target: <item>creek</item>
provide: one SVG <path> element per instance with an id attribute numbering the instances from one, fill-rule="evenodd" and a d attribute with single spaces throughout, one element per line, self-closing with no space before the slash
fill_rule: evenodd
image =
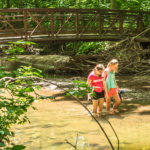
<path id="1" fill-rule="evenodd" d="M 17 133 L 14 139 L 13 138 L 15 144 L 23 144 L 26 146 L 26 150 L 73 150 L 75 149 L 65 142 L 66 139 L 73 144 L 75 144 L 76 138 L 78 133 L 78 150 L 102 150 L 111 149 L 105 137 L 102 132 L 94 121 L 84 109 L 84 108 L 77 103 L 77 102 L 62 95 L 60 90 L 55 87 L 42 82 L 41 84 L 44 88 L 38 92 L 44 95 L 60 95 L 54 100 L 42 100 L 33 104 L 38 109 L 36 110 L 29 109 L 28 114 L 31 124 L 27 123 L 22 126 L 16 126 L 12 129 Z M 116 131 L 119 137 L 120 141 L 120 150 L 149 150 L 150 148 L 150 94 L 150 86 L 149 82 L 150 76 L 144 77 L 122 76 L 118 78 L 118 83 L 125 92 L 122 97 L 123 99 L 121 104 L 119 108 L 120 113 L 116 115 L 105 116 L 112 124 Z M 72 80 L 76 79 L 81 80 L 79 79 L 86 80 L 86 78 L 62 76 L 53 75 L 48 77 L 50 79 L 61 85 L 65 88 L 72 85 Z M 106 131 L 115 147 L 117 147 L 117 141 L 110 127 L 106 121 L 100 117 L 98 119 Z M 88 104 L 88 108 L 92 111 L 92 104 Z M 104 107 L 104 113 L 105 111 L 105 105 Z"/>

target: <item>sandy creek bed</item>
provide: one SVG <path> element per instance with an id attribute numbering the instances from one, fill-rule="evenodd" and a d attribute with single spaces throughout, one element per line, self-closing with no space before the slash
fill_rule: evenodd
<path id="1" fill-rule="evenodd" d="M 22 126 L 16 126 L 12 129 L 16 131 L 16 136 L 13 140 L 15 144 L 23 144 L 26 146 L 26 150 L 75 150 L 70 145 L 66 144 L 65 139 L 74 144 L 76 139 L 77 133 L 79 137 L 78 142 L 78 150 L 105 150 L 106 148 L 111 149 L 104 135 L 97 125 L 85 110 L 77 102 L 72 99 L 65 97 L 60 94 L 55 100 L 42 100 L 38 102 L 34 102 L 34 105 L 38 110 L 29 109 L 28 114 L 31 124 L 27 123 Z M 150 150 L 150 89 L 148 84 L 144 83 L 141 85 L 137 84 L 143 89 L 138 89 L 134 81 L 134 87 L 130 84 L 126 84 L 126 81 L 123 77 L 120 82 L 122 88 L 126 90 L 125 94 L 123 95 L 123 99 L 122 103 L 120 107 L 120 114 L 116 115 L 105 116 L 111 122 L 117 133 L 119 137 L 120 141 L 120 150 Z M 97 118 L 105 129 L 116 148 L 117 145 L 117 141 L 114 135 L 107 122 L 101 118 Z M 45 87 L 39 92 L 41 95 L 45 95 L 49 96 L 60 93 L 62 91 L 59 91 Z M 91 111 L 93 106 L 89 103 L 88 107 Z M 105 112 L 105 106 L 104 109 Z"/>

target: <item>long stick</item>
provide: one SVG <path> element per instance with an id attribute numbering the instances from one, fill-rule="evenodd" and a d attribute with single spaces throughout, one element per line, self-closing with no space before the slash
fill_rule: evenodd
<path id="1" fill-rule="evenodd" d="M 109 120 L 104 117 L 101 117 L 108 122 L 114 133 L 117 139 L 118 145 L 118 146 L 117 150 L 119 150 L 119 146 L 120 144 L 119 138 L 117 134 Z"/>

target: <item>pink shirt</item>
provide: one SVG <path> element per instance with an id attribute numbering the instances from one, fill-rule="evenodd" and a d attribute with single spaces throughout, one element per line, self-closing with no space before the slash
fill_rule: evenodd
<path id="1" fill-rule="evenodd" d="M 94 91 L 97 92 L 102 92 L 104 88 L 103 87 L 103 78 L 105 77 L 99 77 L 94 74 L 94 71 L 93 71 L 89 74 L 88 79 L 92 80 L 91 81 L 91 87 L 94 87 Z"/>

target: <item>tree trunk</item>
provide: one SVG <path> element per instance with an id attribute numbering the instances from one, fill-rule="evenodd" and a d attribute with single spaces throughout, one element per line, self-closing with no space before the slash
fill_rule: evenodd
<path id="1" fill-rule="evenodd" d="M 110 0 L 111 4 L 111 9 L 115 9 L 115 0 Z"/>
<path id="2" fill-rule="evenodd" d="M 34 1 L 35 5 L 35 8 L 39 8 L 39 5 L 38 0 L 36 0 Z"/>
<path id="3" fill-rule="evenodd" d="M 8 0 L 6 1 L 7 5 L 7 8 L 10 8 L 10 0 Z"/>
<path id="4" fill-rule="evenodd" d="M 100 8 L 100 0 L 98 0 L 98 8 Z"/>

